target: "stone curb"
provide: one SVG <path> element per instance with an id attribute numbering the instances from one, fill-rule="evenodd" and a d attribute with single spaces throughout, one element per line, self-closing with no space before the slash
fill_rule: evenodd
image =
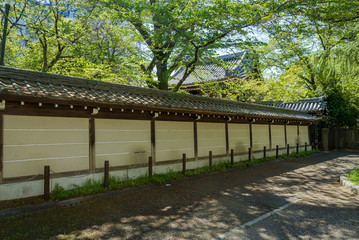
<path id="1" fill-rule="evenodd" d="M 351 182 L 348 178 L 343 175 L 341 176 L 340 177 L 340 184 L 349 190 L 357 194 L 359 194 L 359 185 L 357 185 Z"/>
<path id="2" fill-rule="evenodd" d="M 19 216 L 26 214 L 54 208 L 59 207 L 66 207 L 78 205 L 84 202 L 100 198 L 107 198 L 122 194 L 127 192 L 131 192 L 136 191 L 142 189 L 152 188 L 155 184 L 146 185 L 126 188 L 119 190 L 101 193 L 95 195 L 91 195 L 64 200 L 60 201 L 43 203 L 42 204 L 32 205 L 14 208 L 5 209 L 0 211 L 0 218 L 3 218 Z"/>

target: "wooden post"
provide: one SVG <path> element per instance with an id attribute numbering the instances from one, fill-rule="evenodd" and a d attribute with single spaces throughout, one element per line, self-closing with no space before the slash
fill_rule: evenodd
<path id="1" fill-rule="evenodd" d="M 50 166 L 46 165 L 45 167 L 44 165 L 44 200 L 47 201 L 50 199 Z"/>
<path id="2" fill-rule="evenodd" d="M 312 150 L 316 149 L 315 148 L 315 142 L 313 142 L 312 145 Z"/>
<path id="3" fill-rule="evenodd" d="M 148 162 L 149 160 L 148 164 L 148 168 L 150 168 L 148 170 L 149 176 L 151 179 L 153 174 L 152 173 L 152 158 L 150 155 Z"/>
<path id="4" fill-rule="evenodd" d="M 279 157 L 279 145 L 276 145 L 276 159 L 280 158 Z"/>
<path id="5" fill-rule="evenodd" d="M 193 125 L 194 139 L 194 156 L 196 162 L 198 159 L 198 138 L 197 127 L 197 123 L 195 120 Z"/>
<path id="6" fill-rule="evenodd" d="M 228 157 L 229 153 L 229 137 L 228 126 L 228 122 L 225 122 L 225 131 L 226 145 L 226 154 Z"/>
<path id="7" fill-rule="evenodd" d="M 209 151 L 209 167 L 212 168 L 212 151 Z"/>
<path id="8" fill-rule="evenodd" d="M 182 162 L 182 173 L 185 174 L 186 170 L 186 155 L 187 154 L 183 153 Z"/>
<path id="9" fill-rule="evenodd" d="M 106 189 L 109 185 L 109 161 L 106 160 L 104 163 L 104 186 Z"/>
<path id="10" fill-rule="evenodd" d="M 307 152 L 307 142 L 305 142 L 305 152 Z"/>
<path id="11" fill-rule="evenodd" d="M 296 147 L 296 152 L 298 155 L 299 151 L 299 144 L 297 142 Z"/>
<path id="12" fill-rule="evenodd" d="M 253 148 L 253 141 L 252 126 L 252 122 L 249 123 L 250 137 L 250 148 Z"/>
<path id="13" fill-rule="evenodd" d="M 234 163 L 234 151 L 235 150 L 231 149 L 231 153 L 230 157 L 231 165 L 235 164 Z"/>
<path id="14" fill-rule="evenodd" d="M 284 125 L 285 141 L 285 145 L 286 147 L 288 143 L 287 138 L 287 124 Z"/>
<path id="15" fill-rule="evenodd" d="M 290 153 L 290 147 L 288 143 L 287 145 L 287 155 L 291 154 Z"/>
<path id="16" fill-rule="evenodd" d="M 249 148 L 248 151 L 248 161 L 252 160 L 251 159 L 251 148 Z"/>
<path id="17" fill-rule="evenodd" d="M 3 182 L 3 130 L 4 126 L 3 121 L 3 116 L 4 115 L 0 114 L 0 184 L 4 183 Z"/>
<path id="18" fill-rule="evenodd" d="M 264 146 L 263 149 L 263 157 L 265 160 L 266 156 L 266 146 Z"/>
<path id="19" fill-rule="evenodd" d="M 90 173 L 94 173 L 95 171 L 95 121 L 94 117 L 90 117 L 92 118 L 89 118 L 89 171 Z"/>
<path id="20" fill-rule="evenodd" d="M 152 119 L 151 122 L 151 155 L 152 159 L 151 164 L 154 163 L 155 165 L 156 159 L 156 145 L 155 128 L 155 120 Z"/>
<path id="21" fill-rule="evenodd" d="M 272 150 L 272 133 L 271 128 L 272 130 L 271 123 L 269 123 L 269 124 L 269 149 Z"/>

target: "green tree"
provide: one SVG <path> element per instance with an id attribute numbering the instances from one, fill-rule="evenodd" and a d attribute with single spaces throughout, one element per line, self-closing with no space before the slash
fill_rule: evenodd
<path id="1" fill-rule="evenodd" d="M 350 92 L 343 91 L 343 89 L 338 89 L 336 86 L 332 89 L 328 89 L 326 96 L 327 105 L 328 111 L 328 115 L 324 123 L 330 127 L 341 127 L 345 126 L 352 127 L 358 126 L 359 112 L 358 103 L 357 99 L 352 96 Z"/>
<path id="2" fill-rule="evenodd" d="M 309 96 L 327 96 L 329 106 L 338 107 L 338 101 L 342 107 L 336 110 L 332 107 L 328 117 L 329 125 L 344 125 L 351 126 L 353 122 L 357 122 L 357 117 L 353 103 L 358 103 L 358 74 L 359 70 L 358 59 L 358 12 L 352 10 L 359 6 L 359 1 L 333 1 L 329 2 L 311 1 L 300 1 L 297 6 L 288 9 L 288 13 L 284 18 L 271 20 L 264 28 L 268 31 L 270 39 L 264 60 L 268 68 L 275 66 L 280 73 L 276 82 L 280 85 L 290 79 L 292 86 L 296 86 Z M 340 119 L 344 115 L 346 120 Z"/>
<path id="3" fill-rule="evenodd" d="M 146 64 L 142 64 L 141 68 L 148 77 L 147 82 L 150 87 L 154 87 L 168 91 L 168 81 L 172 72 L 180 67 L 184 68 L 184 76 L 172 90 L 178 91 L 184 81 L 195 69 L 197 65 L 207 57 L 214 54 L 219 49 L 226 49 L 231 46 L 244 46 L 246 43 L 246 37 L 251 28 L 269 19 L 275 14 L 281 11 L 286 5 L 279 1 L 265 1 L 261 0 L 247 1 L 223 0 L 174 0 L 170 1 L 164 0 L 137 0 L 133 1 L 121 0 L 106 1 L 109 8 L 114 7 L 118 12 L 118 16 L 121 21 L 125 21 L 131 23 L 142 36 L 144 44 L 144 49 L 150 52 L 151 56 L 151 60 Z M 154 71 L 156 76 L 153 76 Z"/>
<path id="4" fill-rule="evenodd" d="M 141 46 L 137 44 L 139 36 L 133 27 L 114 20 L 114 11 L 106 10 L 97 6 L 91 6 L 85 1 L 64 0 L 66 1 L 37 2 L 26 0 L 18 0 L 11 10 L 10 21 L 10 28 L 7 45 L 6 62 L 9 66 L 81 77 L 117 82 L 143 85 L 143 74 L 137 63 L 142 61 L 143 57 L 139 55 Z M 68 16 L 69 10 L 76 13 L 72 18 Z"/>

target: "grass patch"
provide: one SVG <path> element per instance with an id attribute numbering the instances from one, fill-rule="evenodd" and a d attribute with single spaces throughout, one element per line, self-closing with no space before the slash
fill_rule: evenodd
<path id="1" fill-rule="evenodd" d="M 186 176 L 190 176 L 204 174 L 211 172 L 218 171 L 222 171 L 229 168 L 251 166 L 255 164 L 272 161 L 276 159 L 275 157 L 269 157 L 262 159 L 256 159 L 254 158 L 248 161 L 235 162 L 232 166 L 229 160 L 225 161 L 215 164 L 211 167 L 207 166 L 190 170 L 187 170 L 184 175 L 180 172 L 169 171 L 168 173 L 162 174 L 154 174 L 151 179 L 149 176 L 141 176 L 135 179 L 127 178 L 122 178 L 110 176 L 109 181 L 109 187 L 105 188 L 103 185 L 103 181 L 95 181 L 90 179 L 83 184 L 79 185 L 74 184 L 72 189 L 66 190 L 58 184 L 56 184 L 50 196 L 51 200 L 61 200 L 79 196 L 90 195 L 96 194 L 108 191 L 121 189 L 126 187 L 130 187 L 144 185 L 153 183 L 160 184 Z M 297 154 L 293 153 L 288 156 L 284 155 L 279 156 L 280 159 L 284 159 L 290 157 L 305 157 L 311 154 L 321 152 L 317 149 L 306 152 L 302 152 Z M 356 174 L 356 178 L 359 184 L 359 167 Z"/>
<path id="2" fill-rule="evenodd" d="M 355 184 L 359 185 L 359 167 L 354 170 L 350 172 L 346 175 L 350 181 L 354 183 Z"/>

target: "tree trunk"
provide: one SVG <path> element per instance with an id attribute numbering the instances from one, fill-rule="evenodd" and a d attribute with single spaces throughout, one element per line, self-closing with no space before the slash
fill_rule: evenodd
<path id="1" fill-rule="evenodd" d="M 161 90 L 168 90 L 169 73 L 168 70 L 167 65 L 167 61 L 161 61 L 163 62 L 158 62 L 156 65 L 157 74 L 158 82 L 158 88 Z"/>

